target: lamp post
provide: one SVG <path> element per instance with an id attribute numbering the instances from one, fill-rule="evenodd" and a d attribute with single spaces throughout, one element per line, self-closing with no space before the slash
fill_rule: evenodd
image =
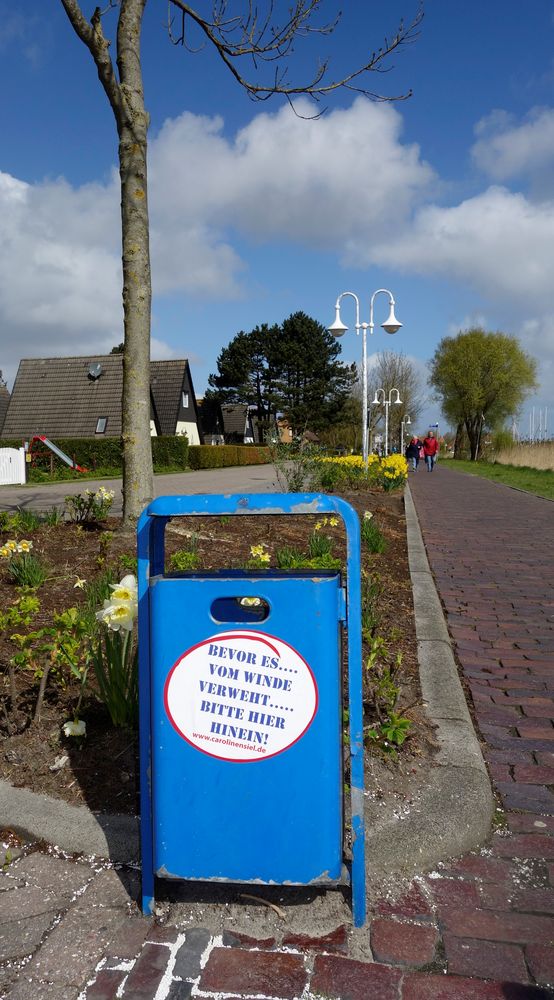
<path id="1" fill-rule="evenodd" d="M 341 337 L 349 328 L 342 323 L 340 315 L 340 304 L 343 296 L 349 296 L 354 299 L 356 306 L 356 318 L 355 327 L 357 336 L 362 331 L 362 455 L 365 468 L 367 469 L 368 459 L 368 418 L 367 383 L 367 329 L 372 336 L 374 327 L 373 314 L 375 297 L 382 292 L 389 296 L 390 313 L 386 321 L 380 325 L 388 334 L 394 334 L 403 326 L 397 319 L 394 313 L 395 301 L 391 292 L 386 289 L 378 289 L 372 294 L 370 302 L 370 314 L 369 323 L 360 322 L 360 303 L 356 294 L 347 290 L 338 296 L 335 306 L 335 321 L 327 328 L 334 337 Z"/>
<path id="2" fill-rule="evenodd" d="M 403 456 L 404 453 L 404 435 L 405 427 L 411 424 L 411 420 L 409 415 L 405 415 L 401 422 L 401 446 L 400 451 Z"/>
<path id="3" fill-rule="evenodd" d="M 373 401 L 373 405 L 379 405 L 382 403 L 385 407 L 385 458 L 388 454 L 388 420 L 389 406 L 393 403 L 396 405 L 401 405 L 402 401 L 400 398 L 399 390 L 395 388 L 391 388 L 387 399 L 384 389 L 376 389 L 375 397 Z M 396 399 L 392 400 L 392 394 L 396 392 Z M 382 399 L 379 398 L 379 394 L 382 394 Z"/>

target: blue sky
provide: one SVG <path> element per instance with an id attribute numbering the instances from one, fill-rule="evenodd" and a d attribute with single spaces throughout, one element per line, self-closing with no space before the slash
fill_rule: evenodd
<path id="1" fill-rule="evenodd" d="M 464 5 L 428 0 L 419 38 L 392 58 L 390 72 L 372 77 L 371 86 L 387 96 L 414 90 L 411 100 L 377 105 L 346 91 L 334 95 L 320 121 L 301 121 L 279 97 L 261 105 L 251 102 L 208 48 L 194 54 L 171 46 L 163 27 L 167 7 L 163 0 L 149 0 L 142 39 L 146 103 L 151 115 L 149 175 L 153 274 L 153 358 L 189 356 L 197 394 L 202 393 L 221 349 L 239 330 L 281 321 L 298 309 L 328 325 L 338 293 L 349 289 L 359 296 L 364 321 L 368 320 L 371 293 L 382 286 L 393 291 L 403 328 L 393 339 L 378 328 L 388 313 L 384 295 L 375 300 L 376 331 L 368 352 L 395 349 L 416 360 L 423 375 L 440 339 L 474 324 L 515 334 L 539 363 L 541 386 L 521 416 L 520 431 L 527 433 L 529 407 L 554 407 L 554 10 L 551 0 L 469 0 Z M 74 34 L 59 1 L 28 0 L 20 6 L 0 0 L 0 82 L 4 99 L 0 108 L 0 367 L 11 385 L 20 358 L 109 351 L 122 337 L 115 125 L 89 53 Z M 293 78 L 307 75 L 320 55 L 329 55 L 336 75 L 349 71 L 417 10 L 413 0 L 348 0 L 340 26 L 328 40 L 315 36 L 297 44 Z M 342 341 L 344 361 L 359 361 L 362 346 L 353 331 L 353 304 L 346 299 L 342 317 L 351 328 Z M 439 406 L 428 398 L 421 423 L 441 421 Z M 105 17 L 105 34 L 115 36 L 114 13 Z M 337 6 L 330 0 L 322 8 L 331 15 Z"/>

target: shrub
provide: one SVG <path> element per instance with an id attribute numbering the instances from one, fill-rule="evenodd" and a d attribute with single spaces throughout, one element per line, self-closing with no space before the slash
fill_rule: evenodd
<path id="1" fill-rule="evenodd" d="M 171 436 L 167 435 L 152 438 L 152 455 L 155 472 L 159 469 L 174 466 L 184 469 L 188 467 L 189 462 L 188 458 L 189 448 L 189 443 L 186 435 Z"/>
<path id="2" fill-rule="evenodd" d="M 270 462 L 269 450 L 264 447 L 241 445 L 222 445 L 218 446 L 204 445 L 196 445 L 188 447 L 188 458 L 190 469 L 197 470 L 227 467 L 243 465 L 264 464 Z"/>
<path id="3" fill-rule="evenodd" d="M 87 489 L 81 494 L 69 495 L 65 497 L 66 510 L 71 521 L 77 523 L 95 523 L 106 519 L 113 503 L 114 493 L 101 485 L 97 491 Z"/>

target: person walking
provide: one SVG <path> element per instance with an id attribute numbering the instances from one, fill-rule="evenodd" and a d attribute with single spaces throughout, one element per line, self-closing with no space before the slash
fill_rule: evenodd
<path id="1" fill-rule="evenodd" d="M 437 454 L 439 449 L 439 445 L 433 431 L 429 430 L 428 434 L 423 441 L 423 449 L 428 471 L 432 473 L 435 463 Z"/>
<path id="2" fill-rule="evenodd" d="M 411 439 L 405 450 L 405 456 L 408 461 L 412 463 L 413 472 L 416 472 L 419 464 L 421 443 L 418 438 L 414 436 Z"/>

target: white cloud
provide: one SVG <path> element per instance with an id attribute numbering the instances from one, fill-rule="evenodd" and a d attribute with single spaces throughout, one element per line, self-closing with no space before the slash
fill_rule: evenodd
<path id="1" fill-rule="evenodd" d="M 401 144 L 402 117 L 394 108 L 358 99 L 348 110 L 336 111 L 318 121 L 299 120 L 287 107 L 274 114 L 259 114 L 231 140 L 223 136 L 223 120 L 186 114 L 166 123 L 149 145 L 149 200 L 154 294 L 175 293 L 225 299 L 239 296 L 245 264 L 232 244 L 231 234 L 258 240 L 288 239 L 308 246 L 356 252 L 359 244 L 408 218 L 413 206 L 434 178 L 432 170 L 420 160 L 419 147 Z M 107 182 L 73 188 L 63 178 L 30 185 L 0 172 L 0 324 L 5 336 L 1 364 L 11 377 L 20 357 L 106 350 L 122 339 L 119 193 L 115 169 Z"/>
<path id="2" fill-rule="evenodd" d="M 415 203 L 436 179 L 430 167 L 421 160 L 418 145 L 401 145 L 402 117 L 390 104 L 372 104 L 360 97 L 349 109 L 332 112 L 318 120 L 306 121 L 295 116 L 287 106 L 274 114 L 258 114 L 231 142 L 222 136 L 223 120 L 202 118 L 187 113 L 165 124 L 151 147 L 150 166 L 152 215 L 167 232 L 169 220 L 180 219 L 186 227 L 200 225 L 212 227 L 219 234 L 226 225 L 259 240 L 285 238 L 321 248 L 341 246 L 366 237 L 369 230 L 383 234 L 390 225 L 406 219 Z M 309 105 L 299 101 L 297 111 L 309 113 Z"/>
<path id="3" fill-rule="evenodd" d="M 475 130 L 478 138 L 471 151 L 474 162 L 495 181 L 502 182 L 521 177 L 542 178 L 545 170 L 551 170 L 554 165 L 554 108 L 533 108 L 522 123 L 516 123 L 512 116 L 503 111 L 496 110 L 479 122 Z"/>
<path id="4" fill-rule="evenodd" d="M 419 274 L 438 274 L 469 283 L 486 297 L 520 303 L 531 298 L 545 308 L 551 303 L 553 274 L 551 249 L 554 241 L 554 202 L 536 205 L 519 193 L 514 194 L 503 188 L 491 187 L 484 192 L 453 207 L 426 206 L 416 213 L 413 224 L 397 236 L 392 235 L 387 241 L 371 249 L 371 259 Z"/>
<path id="5" fill-rule="evenodd" d="M 478 291 L 490 302 L 523 318 L 551 313 L 553 278 L 554 200 L 538 204 L 525 195 L 496 186 L 449 208 L 436 204 L 442 185 L 415 145 L 402 143 L 402 116 L 394 106 L 355 100 L 349 109 L 334 111 L 318 121 L 300 120 L 286 107 L 273 114 L 259 114 L 234 137 L 224 135 L 222 119 L 185 114 L 166 123 L 150 143 L 149 198 L 154 295 L 180 294 L 227 300 L 243 294 L 245 243 L 281 241 L 331 251 L 357 267 L 386 266 L 414 274 L 443 276 Z M 108 350 L 122 339 L 119 194 L 116 170 L 105 182 L 73 188 L 63 178 L 30 185 L 0 172 L 0 329 L 4 332 L 0 365 L 12 377 L 19 357 Z M 481 123 L 473 155 L 488 170 L 514 174 L 526 165 L 520 129 L 498 112 L 490 129 Z M 156 326 L 153 356 L 166 357 L 176 353 L 164 343 L 163 330 Z M 554 324 L 546 324 L 536 343 L 544 355 L 554 341 Z M 543 111 L 527 122 L 528 129 L 554 124 L 554 112 Z M 525 333 L 530 344 L 535 334 L 530 326 Z"/>

